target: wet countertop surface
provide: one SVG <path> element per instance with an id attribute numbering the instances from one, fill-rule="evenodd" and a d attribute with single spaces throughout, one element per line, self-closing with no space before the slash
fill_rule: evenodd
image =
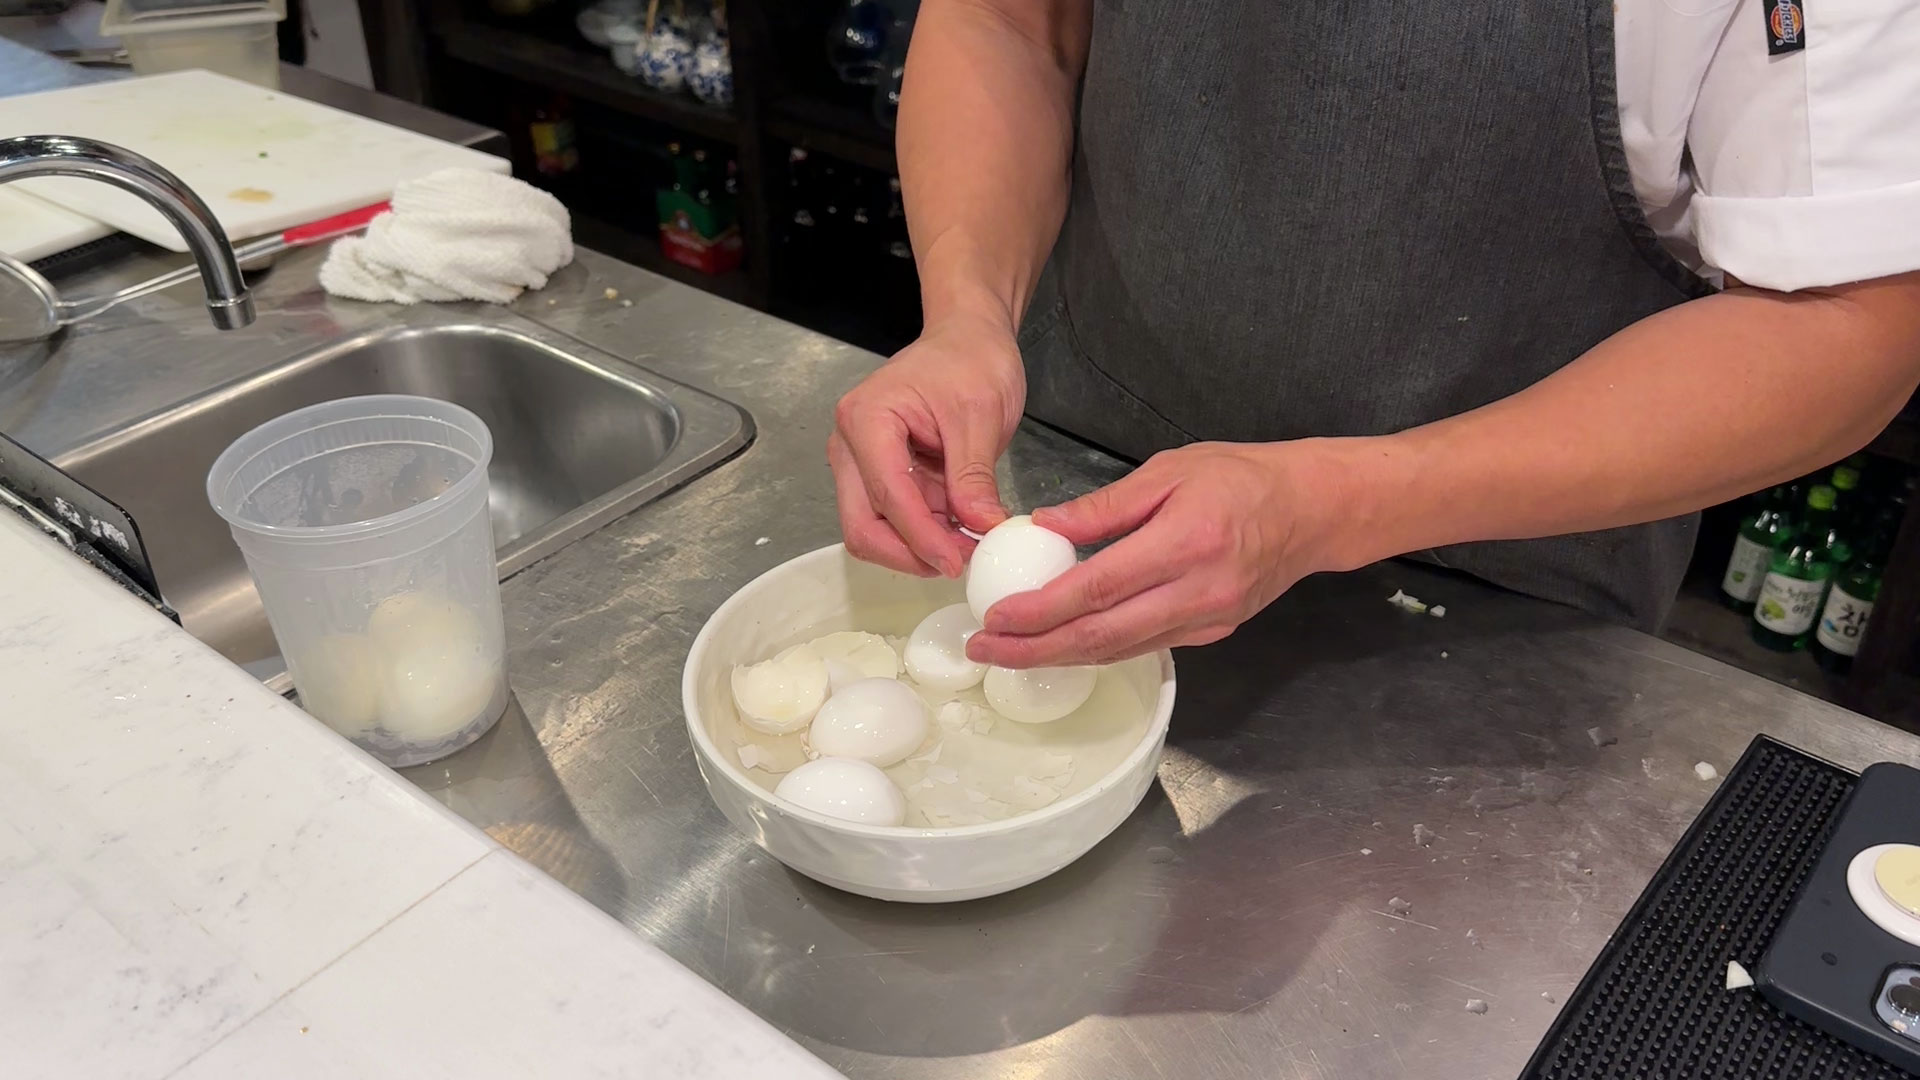
<path id="1" fill-rule="evenodd" d="M 938 908 L 895 906 L 836 893 L 785 870 L 731 830 L 703 795 L 678 706 L 681 663 L 706 614 L 758 572 L 838 537 L 823 447 L 834 401 L 879 358 L 591 255 L 520 312 L 749 409 L 759 431 L 753 447 L 692 485 L 589 537 L 505 583 L 511 678 L 522 711 L 461 757 L 410 773 L 415 782 L 852 1076 L 1375 1076 L 1513 1076 L 1588 963 L 1713 788 L 1693 771 L 1702 760 L 1724 772 L 1760 731 L 1852 767 L 1883 759 L 1920 760 L 1920 740 L 1647 636 L 1470 581 L 1396 563 L 1307 581 L 1225 644 L 1178 655 L 1180 695 L 1159 785 L 1119 833 L 1059 876 L 1004 897 Z M 1120 475 L 1119 462 L 1030 424 L 1002 462 L 1009 501 L 1021 509 L 1070 496 Z M 1396 587 L 1449 608 L 1446 619 L 1410 615 L 1385 602 Z"/>
<path id="2" fill-rule="evenodd" d="M 696 481 L 525 570 L 503 585 L 516 709 L 478 745 L 406 778 L 852 1077 L 1509 1077 L 1516 1074 L 1568 992 L 1714 786 L 1694 775 L 1698 761 L 1725 771 L 1760 731 L 1847 766 L 1920 758 L 1915 738 L 1636 632 L 1423 568 L 1391 564 L 1307 580 L 1226 643 L 1178 654 L 1179 699 L 1158 786 L 1115 835 L 1056 877 L 999 898 L 939 907 L 893 905 L 840 894 L 787 871 L 732 830 L 706 798 L 683 730 L 680 667 L 701 622 L 735 589 L 777 562 L 838 539 L 824 447 L 833 402 L 879 358 L 588 252 L 517 312 L 749 410 L 759 433 L 749 449 Z M 253 343 L 209 331 L 190 291 L 175 290 L 72 337 L 58 361 L 0 352 L 0 426 L 47 453 L 333 336 L 377 323 L 381 309 L 329 300 L 312 288 L 312 256 L 300 256 L 268 276 Z M 1011 504 L 1027 508 L 1087 490 L 1120 474 L 1121 464 L 1043 428 L 1025 427 L 1002 465 Z M 1448 607 L 1446 619 L 1408 614 L 1384 601 L 1397 588 Z"/>

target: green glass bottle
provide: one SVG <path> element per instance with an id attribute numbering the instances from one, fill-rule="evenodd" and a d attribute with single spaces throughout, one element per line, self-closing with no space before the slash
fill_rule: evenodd
<path id="1" fill-rule="evenodd" d="M 1836 491 L 1836 512 L 1835 519 L 1842 534 L 1851 540 L 1863 540 L 1872 521 L 1870 502 L 1862 485 L 1863 470 L 1855 466 L 1850 459 L 1833 468 L 1828 482 Z"/>
<path id="2" fill-rule="evenodd" d="M 1803 649 L 1815 626 L 1827 586 L 1837 571 L 1833 541 L 1836 494 L 1832 487 L 1821 483 L 1808 489 L 1805 514 L 1798 526 L 1783 536 L 1774 546 L 1756 603 L 1750 629 L 1753 639 L 1763 646 L 1780 651 Z"/>
<path id="3" fill-rule="evenodd" d="M 1873 537 L 1862 546 L 1861 555 L 1842 571 L 1832 584 L 1815 630 L 1812 650 L 1816 660 L 1826 670 L 1839 674 L 1847 673 L 1860 646 L 1881 586 L 1883 566 L 1899 522 L 1883 516 L 1875 529 Z"/>
<path id="4" fill-rule="evenodd" d="M 1824 522 L 1822 535 L 1814 538 L 1826 548 L 1828 559 L 1834 566 L 1834 578 L 1855 560 L 1855 546 L 1868 526 L 1857 518 L 1848 515 L 1847 508 L 1836 495 L 1835 512 Z"/>
<path id="5" fill-rule="evenodd" d="M 1720 597 L 1723 603 L 1742 614 L 1753 611 L 1776 542 L 1790 529 L 1789 489 L 1783 484 L 1762 496 L 1757 508 L 1742 521 L 1723 576 Z"/>

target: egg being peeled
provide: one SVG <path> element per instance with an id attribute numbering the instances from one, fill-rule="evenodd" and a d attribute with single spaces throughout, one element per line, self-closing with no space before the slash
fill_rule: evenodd
<path id="1" fill-rule="evenodd" d="M 903 656 L 908 675 L 919 685 L 940 693 L 956 693 L 979 684 L 986 674 L 987 665 L 970 660 L 966 654 L 966 642 L 982 628 L 966 603 L 959 603 L 937 610 L 921 621 L 911 634 Z"/>
<path id="2" fill-rule="evenodd" d="M 868 678 L 850 684 L 834 693 L 814 716 L 807 743 L 825 758 L 854 758 L 879 767 L 893 766 L 915 752 L 925 739 L 930 726 L 927 707 L 919 694 L 905 684 L 889 678 Z"/>
<path id="3" fill-rule="evenodd" d="M 992 709 L 1009 720 L 1030 724 L 1049 723 L 1069 715 L 1086 702 L 1092 693 L 1098 678 L 1098 668 L 1089 666 L 1016 669 L 990 667 L 984 678 L 984 693 Z"/>
<path id="4" fill-rule="evenodd" d="M 1034 524 L 1028 515 L 1011 517 L 985 534 L 976 547 L 968 569 L 966 588 L 967 604 L 975 619 L 984 623 L 988 610 L 1001 599 L 1015 594 L 1039 589 L 1074 566 L 1078 556 L 1071 542 L 1059 534 Z"/>
<path id="5" fill-rule="evenodd" d="M 879 768 L 867 762 L 851 758 L 823 757 L 798 766 L 784 777 L 775 788 L 775 795 L 812 811 L 843 820 L 869 825 L 898 826 L 904 822 L 907 809 L 904 794 Z"/>
<path id="6" fill-rule="evenodd" d="M 755 730 L 772 735 L 791 734 L 807 726 L 826 699 L 829 687 L 828 664 L 807 645 L 798 645 L 783 651 L 770 659 L 757 664 L 737 666 L 732 670 L 730 682 L 734 702 L 744 723 Z"/>

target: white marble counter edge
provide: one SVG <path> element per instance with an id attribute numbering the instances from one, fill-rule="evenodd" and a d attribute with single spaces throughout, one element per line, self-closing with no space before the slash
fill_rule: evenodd
<path id="1" fill-rule="evenodd" d="M 0 1037 L 11 1077 L 129 1078 L 502 1076 L 827 1077 L 839 1075 L 723 994 L 251 678 L 11 514 L 0 514 L 0 972 Z"/>

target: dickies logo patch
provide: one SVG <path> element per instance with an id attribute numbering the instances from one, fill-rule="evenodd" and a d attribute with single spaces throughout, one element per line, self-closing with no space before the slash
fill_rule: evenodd
<path id="1" fill-rule="evenodd" d="M 1803 5 L 1801 0 L 1761 0 L 1763 12 L 1766 17 L 1768 36 L 1768 50 L 1770 55 L 1779 55 L 1804 50 L 1806 37 Z"/>

